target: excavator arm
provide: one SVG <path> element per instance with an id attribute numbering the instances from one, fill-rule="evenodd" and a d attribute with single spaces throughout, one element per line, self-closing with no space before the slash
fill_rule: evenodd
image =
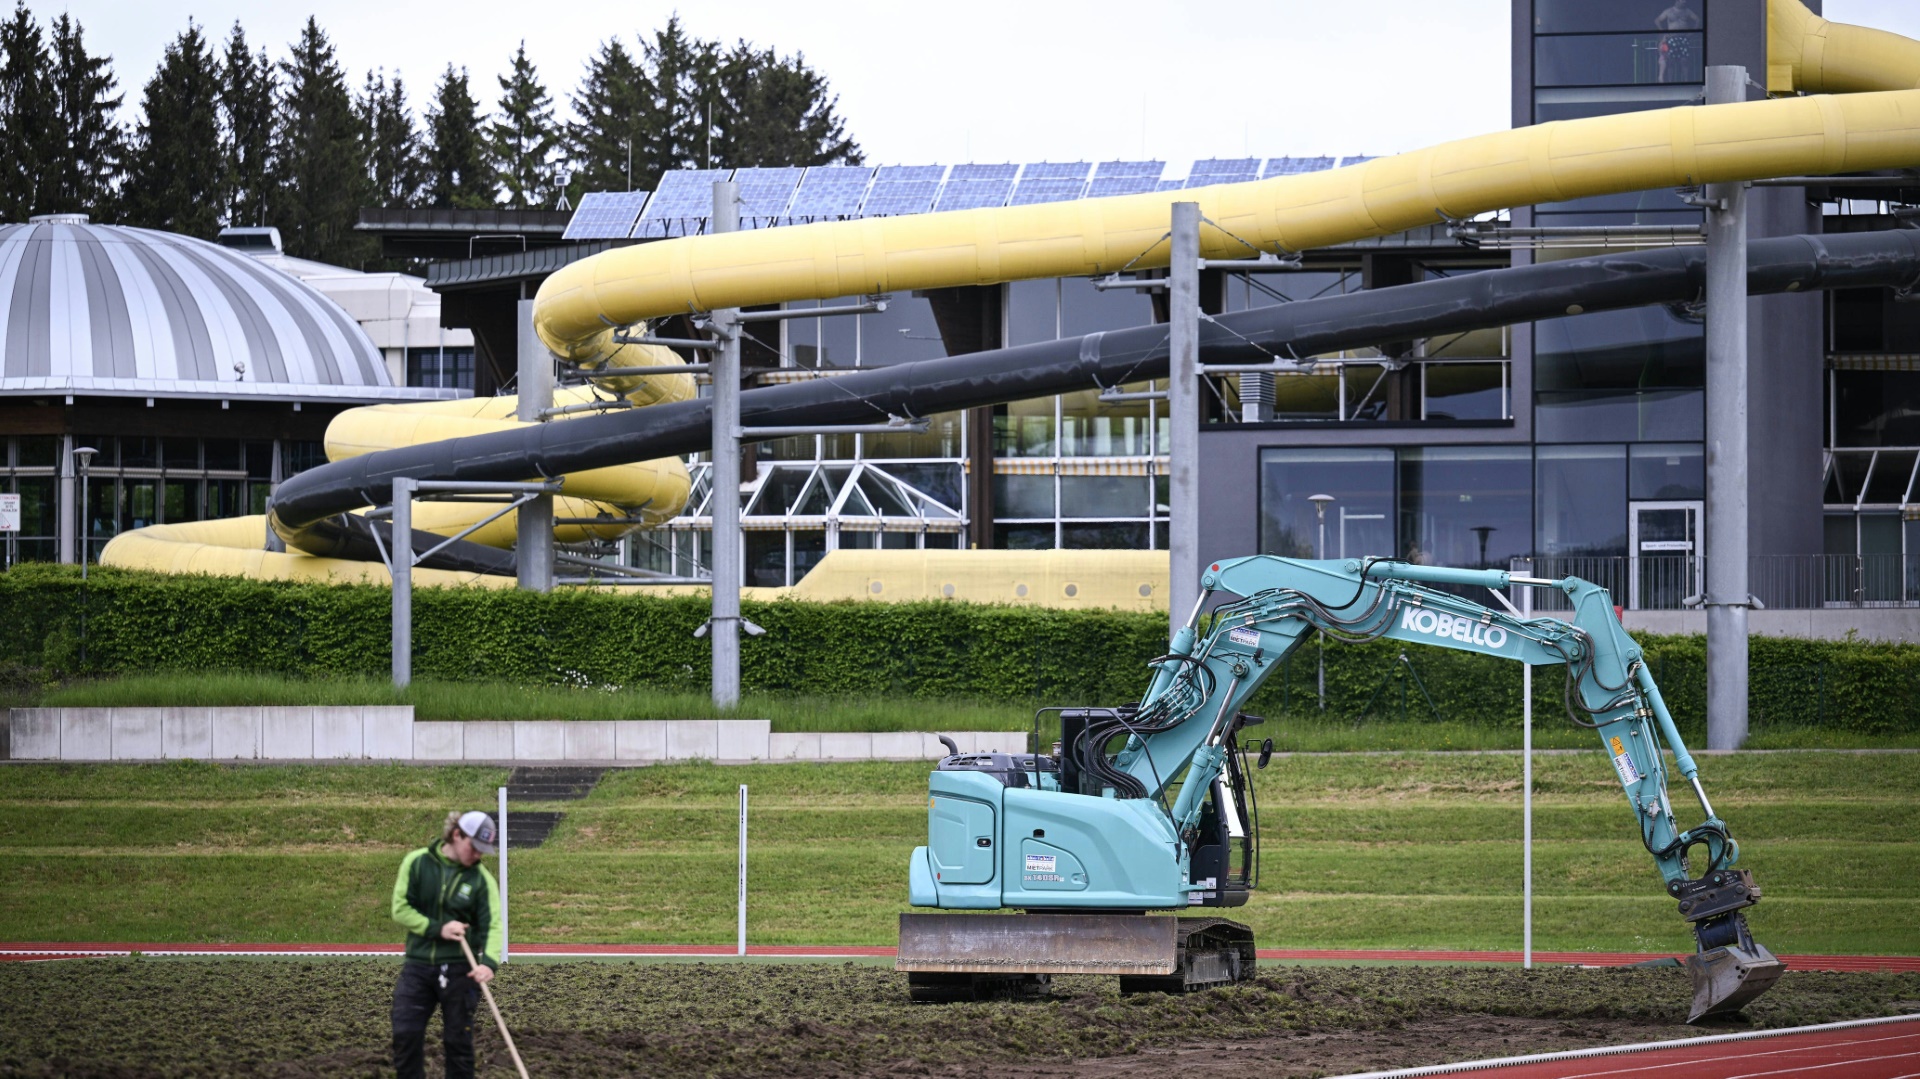
<path id="1" fill-rule="evenodd" d="M 1624 631 L 1607 590 L 1577 578 L 1549 580 L 1520 577 L 1501 571 L 1429 567 L 1388 560 L 1305 561 L 1257 556 L 1215 563 L 1202 578 L 1202 601 L 1156 667 L 1152 684 L 1128 722 L 1135 733 L 1111 767 L 1156 798 L 1177 774 L 1182 778 L 1168 813 L 1183 835 L 1198 826 L 1204 798 L 1225 766 L 1229 739 L 1239 711 L 1289 654 L 1316 631 L 1351 642 L 1383 638 L 1468 651 L 1564 669 L 1564 703 L 1571 721 L 1594 731 L 1608 756 L 1648 854 L 1696 936 L 1697 954 L 1689 961 L 1696 985 L 1696 1018 L 1734 1010 L 1772 984 L 1783 967 L 1752 938 L 1742 912 L 1761 898 L 1749 871 L 1734 868 L 1740 849 L 1714 808 L 1638 644 Z M 1431 585 L 1505 590 L 1515 585 L 1560 591 L 1572 611 L 1566 618 L 1522 618 Z M 1682 824 L 1668 795 L 1668 754 L 1699 804 L 1697 823 Z M 1230 597 L 1214 609 L 1206 634 L 1198 632 L 1199 611 L 1223 592 Z M 1082 746 L 1099 741 L 1097 728 Z"/>
<path id="2" fill-rule="evenodd" d="M 1386 638 L 1562 667 L 1567 715 L 1599 738 L 1664 886 L 1694 930 L 1697 952 L 1686 961 L 1695 987 L 1692 1021 L 1736 1010 L 1775 982 L 1785 967 L 1749 933 L 1743 911 L 1761 898 L 1749 872 L 1735 868 L 1740 847 L 1714 810 L 1638 644 L 1622 629 L 1607 590 L 1577 578 L 1545 580 L 1496 571 L 1428 567 L 1387 559 L 1316 561 L 1256 556 L 1215 562 L 1202 577 L 1202 597 L 1164 655 L 1152 661 L 1152 681 L 1136 706 L 1068 711 L 1057 755 L 949 756 L 930 779 L 930 844 L 916 851 L 910 874 L 913 904 L 952 909 L 1022 908 L 1041 920 L 990 919 L 1002 952 L 1027 954 L 1010 969 L 1124 973 L 1139 925 L 1106 912 L 1239 904 L 1254 881 L 1247 866 L 1229 886 L 1225 846 L 1252 834 L 1257 824 L 1245 803 L 1249 789 L 1233 755 L 1247 702 L 1300 644 L 1319 632 L 1348 643 Z M 972 949 L 979 919 L 905 915 L 900 970 L 942 971 L 998 969 L 986 960 L 940 965 L 944 956 Z M 1194 972 L 1201 956 L 1221 970 L 1251 961 L 1251 932 L 1218 919 L 1179 919 L 1174 963 L 1185 988 L 1218 983 Z M 1562 617 L 1526 617 L 1466 598 L 1480 587 L 1499 595 L 1515 586 L 1559 591 L 1570 611 Z M 1697 823 L 1683 824 L 1669 797 L 1669 759 L 1699 803 Z M 1095 939 L 1102 933 L 1119 942 L 1105 967 L 1069 938 Z M 1210 951 L 1187 944 L 1192 932 L 1216 937 Z M 1072 913 L 1079 921 L 1050 923 L 1045 916 Z"/>

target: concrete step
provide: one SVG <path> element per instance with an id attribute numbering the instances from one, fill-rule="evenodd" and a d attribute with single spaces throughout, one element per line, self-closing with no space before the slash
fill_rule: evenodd
<path id="1" fill-rule="evenodd" d="M 581 767 L 523 767 L 513 768 L 507 785 L 509 800 L 542 801 L 578 800 L 587 796 L 608 769 Z"/>
<path id="2" fill-rule="evenodd" d="M 510 851 L 531 849 L 541 846 L 564 817 L 564 813 L 559 811 L 521 811 L 510 812 L 508 816 L 507 837 Z"/>

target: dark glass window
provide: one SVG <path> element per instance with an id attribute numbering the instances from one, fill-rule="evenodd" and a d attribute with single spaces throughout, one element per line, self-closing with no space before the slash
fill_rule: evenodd
<path id="1" fill-rule="evenodd" d="M 1641 33 L 1540 37 L 1535 40 L 1535 85 L 1540 87 L 1664 84 L 1699 84 L 1703 78 L 1704 35 L 1699 33 Z"/>
<path id="2" fill-rule="evenodd" d="M 1060 337 L 1073 337 L 1152 324 L 1154 320 L 1151 295 L 1143 290 L 1121 289 L 1102 292 L 1094 288 L 1090 278 L 1067 278 L 1060 281 Z"/>
<path id="3" fill-rule="evenodd" d="M 290 476 L 328 462 L 323 443 L 316 441 L 289 441 L 284 444 L 283 457 L 283 476 Z"/>
<path id="4" fill-rule="evenodd" d="M 73 449 L 94 448 L 97 452 L 91 457 L 89 467 L 96 470 L 117 468 L 119 464 L 117 439 L 110 436 L 98 435 L 74 435 L 73 440 Z M 77 459 L 75 463 L 76 475 L 79 465 Z"/>
<path id="5" fill-rule="evenodd" d="M 1694 441 L 1704 437 L 1704 328 L 1698 320 L 1677 315 L 1669 308 L 1659 307 L 1579 315 L 1535 323 L 1536 440 L 1543 441 Z"/>
<path id="6" fill-rule="evenodd" d="M 1055 514 L 1054 477 L 1050 475 L 995 475 L 992 482 L 993 486 L 995 516 L 1003 518 L 1052 518 Z"/>
<path id="7" fill-rule="evenodd" d="M 1147 516 L 1148 485 L 1146 476 L 1061 476 L 1060 481 L 1060 515 L 1064 518 L 1127 518 Z"/>
<path id="8" fill-rule="evenodd" d="M 203 441 L 203 450 L 206 469 L 211 470 L 238 471 L 241 466 L 240 441 L 229 439 L 208 439 Z"/>
<path id="9" fill-rule="evenodd" d="M 1319 558 L 1322 518 L 1310 496 L 1323 493 L 1334 497 L 1324 511 L 1324 557 L 1331 558 L 1395 554 L 1395 461 L 1392 449 L 1315 448 L 1311 449 L 1263 449 L 1260 458 L 1260 552 L 1292 557 Z"/>
<path id="10" fill-rule="evenodd" d="M 788 355 L 793 366 L 802 367 L 816 367 L 820 365 L 820 320 L 812 318 L 797 318 L 784 321 Z M 813 308 L 819 306 L 814 300 L 786 303 L 786 309 L 793 310 Z"/>
<path id="11" fill-rule="evenodd" d="M 750 587 L 780 587 L 785 585 L 787 564 L 786 533 L 782 531 L 753 530 L 742 533 L 745 558 L 745 584 Z"/>
<path id="12" fill-rule="evenodd" d="M 206 480 L 203 492 L 202 518 L 210 520 L 245 515 L 250 511 L 245 499 L 244 481 L 230 480 Z"/>
<path id="13" fill-rule="evenodd" d="M 1052 280 L 1010 282 L 1007 286 L 1006 302 L 1007 344 L 1011 346 L 1053 340 L 1058 337 L 1058 283 Z"/>
<path id="14" fill-rule="evenodd" d="M 1616 31 L 1695 31 L 1703 29 L 1708 6 L 1707 0 L 1534 0 L 1534 28 L 1536 33 L 1582 33 Z"/>
<path id="15" fill-rule="evenodd" d="M 178 438 L 170 437 L 163 440 L 162 454 L 164 466 L 167 470 L 194 471 L 201 469 L 198 440 L 191 438 Z"/>
<path id="16" fill-rule="evenodd" d="M 1528 554 L 1532 550 L 1531 451 L 1525 446 L 1508 447 L 1438 447 L 1405 449 L 1401 457 L 1401 556 L 1418 564 L 1463 567 L 1507 567 L 1511 558 Z"/>
<path id="17" fill-rule="evenodd" d="M 1505 366 L 1501 364 L 1424 364 L 1423 370 L 1426 418 L 1432 420 L 1497 420 L 1509 418 L 1506 411 L 1506 390 L 1503 384 Z"/>
<path id="18" fill-rule="evenodd" d="M 1663 85 L 1604 88 L 1548 88 L 1535 91 L 1535 121 L 1539 123 L 1584 118 L 1690 105 L 1700 96 L 1699 84 L 1687 85 Z"/>
<path id="19" fill-rule="evenodd" d="M 1835 438 L 1837 445 L 1871 447 L 1920 444 L 1920 372 L 1844 370 L 1834 373 L 1832 385 L 1834 394 Z"/>
<path id="20" fill-rule="evenodd" d="M 14 490 L 21 496 L 21 537 L 55 536 L 58 529 L 58 504 L 55 479 L 50 477 L 16 477 Z"/>
<path id="21" fill-rule="evenodd" d="M 1621 445 L 1538 446 L 1535 483 L 1537 541 L 1536 549 L 1541 555 L 1569 557 L 1624 556 L 1627 552 L 1627 484 L 1626 447 Z"/>
<path id="22" fill-rule="evenodd" d="M 120 439 L 121 467 L 133 469 L 156 469 L 160 467 L 160 456 L 159 439 L 152 437 L 130 437 L 124 436 Z M 100 463 L 99 458 L 95 458 L 95 465 Z"/>
<path id="23" fill-rule="evenodd" d="M 199 481 L 168 480 L 164 485 L 162 504 L 163 519 L 167 522 L 175 522 L 197 520 L 200 507 L 198 495 Z"/>
<path id="24" fill-rule="evenodd" d="M 797 530 L 792 534 L 793 546 L 793 557 L 792 580 L 796 583 L 822 559 L 826 552 L 826 534 L 824 530 Z"/>
<path id="25" fill-rule="evenodd" d="M 957 508 L 961 505 L 963 477 L 962 466 L 952 463 L 934 463 L 912 464 L 887 464 L 885 471 L 950 508 Z"/>
<path id="26" fill-rule="evenodd" d="M 1308 374 L 1283 373 L 1274 377 L 1274 419 L 1279 420 L 1334 420 L 1339 418 L 1340 375 L 1336 368 Z"/>
<path id="27" fill-rule="evenodd" d="M 1061 530 L 1061 546 L 1066 549 L 1111 549 L 1144 550 L 1148 543 L 1148 527 L 1146 523 L 1113 523 L 1092 524 L 1064 524 Z"/>
<path id="28" fill-rule="evenodd" d="M 407 385 L 412 387 L 472 389 L 474 384 L 475 350 L 471 347 L 454 348 L 421 348 L 409 349 L 407 355 Z"/>
<path id="29" fill-rule="evenodd" d="M 255 479 L 268 480 L 273 477 L 273 460 L 274 454 L 273 443 L 260 441 L 250 441 L 245 444 L 245 468 L 248 476 Z"/>
<path id="30" fill-rule="evenodd" d="M 999 549 L 1020 550 L 1034 550 L 1053 549 L 1055 545 L 1055 529 L 1052 524 L 1034 525 L 1018 525 L 996 524 L 994 528 L 994 546 Z"/>
<path id="31" fill-rule="evenodd" d="M 892 364 L 944 357 L 947 353 L 929 299 L 897 293 L 889 300 L 886 312 L 859 315 L 861 342 L 861 365 L 867 367 L 887 366 Z"/>
<path id="32" fill-rule="evenodd" d="M 835 367 L 855 367 L 859 357 L 859 317 L 843 315 L 819 319 L 821 365 Z M 841 297 L 824 301 L 821 306 L 850 306 L 862 301 L 857 297 Z"/>
<path id="33" fill-rule="evenodd" d="M 18 467 L 52 467 L 56 465 L 59 453 L 59 438 L 52 436 L 27 436 L 16 439 Z"/>
<path id="34" fill-rule="evenodd" d="M 1643 444 L 1630 447 L 1629 496 L 1637 500 L 1686 500 L 1703 499 L 1705 494 L 1704 458 L 1702 446 L 1698 444 L 1665 445 L 1659 444 Z"/>

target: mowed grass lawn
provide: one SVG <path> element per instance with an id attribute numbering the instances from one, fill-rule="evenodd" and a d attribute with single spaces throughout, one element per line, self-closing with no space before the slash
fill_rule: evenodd
<path id="1" fill-rule="evenodd" d="M 385 907 L 400 853 L 430 837 L 448 807 L 492 808 L 504 770 L 391 766 L 269 767 L 182 763 L 150 766 L 4 766 L 0 781 L 0 941 L 373 942 L 398 939 Z M 731 943 L 733 938 L 737 784 L 751 785 L 750 940 L 762 944 L 891 944 L 906 897 L 906 858 L 924 840 L 926 764 L 664 766 L 611 772 L 587 800 L 561 805 L 567 816 L 546 846 L 511 856 L 512 939 L 523 942 Z M 1257 780 L 1265 845 L 1260 892 L 1233 916 L 1252 923 L 1265 947 L 1518 948 L 1521 913 L 1520 760 L 1512 754 L 1279 756 Z M 1920 868 L 1920 754 L 1774 753 L 1702 758 L 1707 786 L 1767 896 L 1751 916 L 1758 938 L 1779 952 L 1920 954 L 1920 905 L 1907 886 Z M 1690 935 L 1661 888 L 1604 755 L 1544 755 L 1536 761 L 1535 945 L 1545 950 L 1689 951 Z M 1683 820 L 1698 819 L 1691 793 L 1679 786 L 1672 797 Z"/>

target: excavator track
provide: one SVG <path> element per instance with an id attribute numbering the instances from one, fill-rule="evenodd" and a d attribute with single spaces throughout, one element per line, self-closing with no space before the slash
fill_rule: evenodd
<path id="1" fill-rule="evenodd" d="M 1256 950 L 1251 929 L 1243 924 L 1221 918 L 1179 918 L 1176 942 L 1176 971 L 1168 975 L 1125 975 L 1120 978 L 1120 991 L 1124 994 L 1154 992 L 1179 994 L 1230 985 L 1252 977 L 1256 964 Z"/>
<path id="2" fill-rule="evenodd" d="M 1051 991 L 1051 978 L 1058 974 L 1119 974 L 1122 993 L 1183 993 L 1232 984 L 1252 976 L 1256 961 L 1253 937 L 1249 927 L 1223 918 L 1111 913 L 1091 914 L 903 914 L 895 970 L 907 972 L 912 1000 L 930 1003 L 1046 997 Z"/>

